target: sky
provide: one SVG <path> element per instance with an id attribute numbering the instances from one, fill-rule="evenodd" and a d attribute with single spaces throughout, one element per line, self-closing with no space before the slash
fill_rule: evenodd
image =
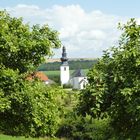
<path id="1" fill-rule="evenodd" d="M 117 28 L 119 22 L 123 24 L 127 22 L 131 18 L 136 18 L 138 22 L 140 22 L 140 18 L 139 16 L 140 10 L 139 6 L 140 2 L 139 0 L 0 0 L 0 9 L 6 9 L 12 16 L 17 17 L 23 17 L 24 23 L 28 23 L 32 26 L 34 24 L 38 24 L 42 25 L 47 24 L 53 29 L 59 31 L 59 37 L 62 43 L 67 49 L 68 57 L 73 58 L 94 58 L 101 57 L 103 53 L 103 50 L 109 49 L 112 46 L 117 45 L 121 32 Z M 57 49 L 59 50 L 54 50 L 55 54 L 54 54 L 53 58 L 61 58 L 61 49 Z"/>

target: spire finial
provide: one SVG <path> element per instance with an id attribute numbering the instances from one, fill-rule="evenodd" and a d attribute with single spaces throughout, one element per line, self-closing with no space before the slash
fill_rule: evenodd
<path id="1" fill-rule="evenodd" d="M 66 51 L 66 47 L 64 45 L 63 48 L 63 52 Z"/>
<path id="2" fill-rule="evenodd" d="M 62 48 L 62 54 L 61 61 L 63 65 L 68 65 L 68 60 L 66 51 L 66 47 L 64 45 Z"/>

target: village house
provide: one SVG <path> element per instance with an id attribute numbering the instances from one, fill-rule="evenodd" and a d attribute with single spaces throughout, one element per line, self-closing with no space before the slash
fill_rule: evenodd
<path id="1" fill-rule="evenodd" d="M 36 78 L 40 80 L 46 84 L 49 85 L 47 84 L 52 84 L 55 82 L 51 80 L 43 73 L 44 72 L 38 71 L 36 72 L 35 72 L 29 75 L 26 79 L 30 81 L 31 81 Z"/>

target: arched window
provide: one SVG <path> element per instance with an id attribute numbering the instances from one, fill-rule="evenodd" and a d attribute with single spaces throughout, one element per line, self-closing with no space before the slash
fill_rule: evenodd
<path id="1" fill-rule="evenodd" d="M 64 71 L 66 71 L 66 67 L 64 67 Z"/>

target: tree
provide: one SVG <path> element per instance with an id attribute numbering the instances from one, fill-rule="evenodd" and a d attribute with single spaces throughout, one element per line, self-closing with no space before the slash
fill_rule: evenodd
<path id="1" fill-rule="evenodd" d="M 49 56 L 53 54 L 52 49 L 55 48 L 59 48 L 60 46 L 60 42 L 58 38 L 58 34 L 57 32 L 52 30 L 48 25 L 45 25 L 41 27 L 38 25 L 34 25 L 31 27 L 27 24 L 23 24 L 22 18 L 18 18 L 12 17 L 5 11 L 0 11 L 0 61 L 0 65 L 6 66 L 4 67 L 6 68 L 10 68 L 14 70 L 18 69 L 21 74 L 30 70 L 36 69 L 39 64 L 43 62 L 44 58 L 44 56 Z"/>
<path id="2" fill-rule="evenodd" d="M 27 80 L 26 76 L 27 76 L 29 72 L 33 72 L 37 67 L 43 60 L 44 56 L 48 56 L 52 55 L 52 48 L 60 48 L 60 42 L 58 38 L 58 33 L 49 28 L 47 24 L 41 27 L 39 25 L 35 25 L 31 27 L 27 24 L 23 24 L 22 18 L 16 18 L 12 17 L 5 11 L 0 11 L 0 73 L 0 131 L 1 131 L 7 134 L 15 135 L 38 136 L 43 136 L 47 135 L 51 136 L 55 134 L 59 121 L 60 110 L 61 106 L 58 102 L 57 97 L 61 98 L 62 91 L 57 87 L 49 87 L 44 84 L 36 79 L 32 82 Z"/>
<path id="3" fill-rule="evenodd" d="M 53 54 L 52 49 L 55 48 L 59 48 L 60 46 L 60 42 L 58 38 L 58 33 L 49 28 L 47 24 L 41 27 L 39 25 L 35 25 L 31 27 L 27 24 L 23 24 L 22 18 L 18 18 L 12 17 L 5 11 L 0 11 L 0 63 L 0 87 L 1 85 L 0 94 L 0 100 L 2 103 L 0 104 L 0 108 L 4 110 L 4 107 L 8 107 L 8 103 L 6 97 L 5 99 L 5 94 L 9 94 L 7 92 L 9 91 L 8 88 L 16 88 L 11 86 L 10 85 L 12 80 L 11 79 L 14 74 L 14 71 L 19 74 L 28 73 L 35 70 L 40 63 L 44 61 L 44 56 L 49 56 Z M 23 75 L 19 77 L 23 79 L 26 77 Z M 5 86 L 5 90 L 1 88 Z"/>
<path id="4" fill-rule="evenodd" d="M 89 86 L 82 92 L 81 97 L 81 101 L 79 105 L 79 112 L 84 115 L 89 114 L 94 118 L 98 117 L 99 118 L 107 117 L 111 118 L 111 124 L 114 128 L 115 132 L 121 136 L 121 138 L 129 138 L 136 139 L 136 137 L 140 136 L 139 129 L 140 131 L 140 72 L 140 26 L 136 24 L 136 20 L 132 19 L 125 25 L 119 25 L 119 28 L 124 31 L 120 39 L 117 47 L 112 47 L 111 50 L 105 52 L 102 58 L 98 62 L 90 71 L 88 75 L 89 82 Z"/>

